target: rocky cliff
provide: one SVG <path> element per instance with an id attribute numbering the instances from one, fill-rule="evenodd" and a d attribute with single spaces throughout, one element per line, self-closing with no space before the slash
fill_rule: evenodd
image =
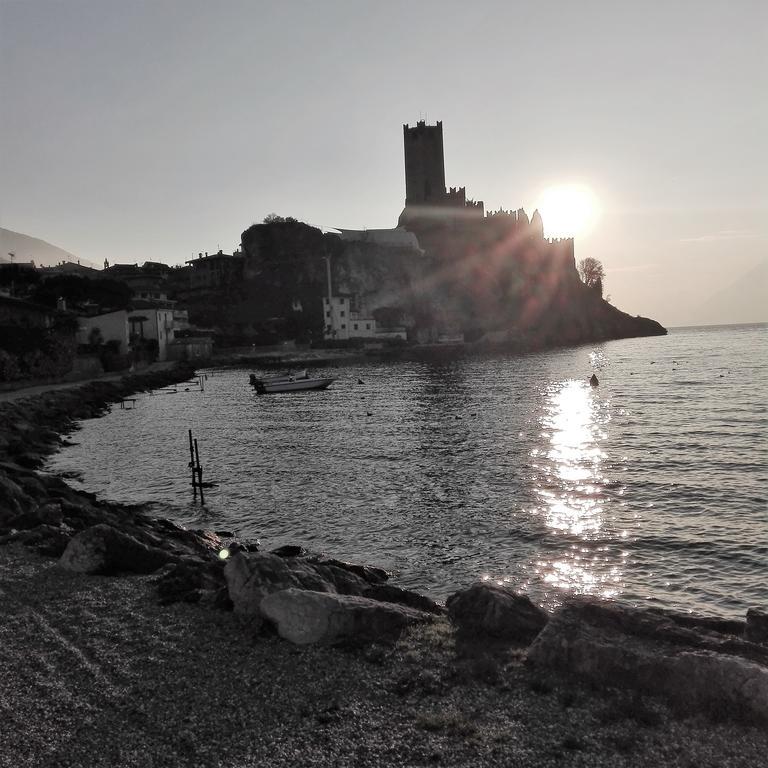
<path id="1" fill-rule="evenodd" d="M 328 264 L 333 296 L 348 296 L 361 314 L 378 317 L 380 325 L 404 325 L 411 341 L 434 342 L 442 335 L 463 335 L 466 341 L 530 348 L 634 336 L 665 334 L 665 329 L 653 320 L 630 316 L 613 307 L 579 280 L 574 260 L 572 240 L 546 240 L 542 235 L 539 221 L 516 215 L 455 220 L 435 219 L 411 220 L 406 226 L 417 235 L 421 248 L 383 243 L 363 237 L 350 240 L 292 220 L 253 225 L 242 233 L 243 280 L 236 290 L 214 299 L 210 320 L 231 335 L 312 340 L 323 339 L 324 317 L 322 300 L 328 293 Z"/>

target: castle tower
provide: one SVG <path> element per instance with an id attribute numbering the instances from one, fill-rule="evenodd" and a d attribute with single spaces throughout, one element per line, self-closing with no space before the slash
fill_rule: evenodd
<path id="1" fill-rule="evenodd" d="M 434 126 L 426 125 L 425 121 L 418 121 L 415 127 L 410 128 L 407 124 L 403 126 L 406 188 L 406 207 L 445 203 L 446 195 L 442 123 L 438 121 Z"/>

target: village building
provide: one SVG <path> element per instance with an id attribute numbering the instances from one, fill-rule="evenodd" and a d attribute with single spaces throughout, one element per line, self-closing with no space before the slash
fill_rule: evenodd
<path id="1" fill-rule="evenodd" d="M 174 339 L 174 324 L 173 309 L 167 308 L 144 308 L 140 309 L 134 309 L 128 312 L 129 333 L 132 347 L 147 341 L 154 340 L 157 344 L 157 360 L 161 362 L 168 360 L 168 346 Z"/>
<path id="2" fill-rule="evenodd" d="M 340 340 L 363 339 L 370 340 L 401 339 L 406 340 L 408 331 L 403 327 L 377 327 L 377 322 L 371 313 L 365 311 L 358 297 L 354 295 L 323 296 L 324 328 L 324 340 Z"/>
<path id="3" fill-rule="evenodd" d="M 115 351 L 121 354 L 127 354 L 130 348 L 128 314 L 126 310 L 115 311 L 86 317 L 82 316 L 78 317 L 77 343 L 83 345 L 105 344 L 111 343 L 117 347 Z"/>
<path id="4" fill-rule="evenodd" d="M 373 338 L 376 333 L 376 320 L 371 316 L 367 316 L 359 311 L 353 296 L 338 296 L 323 297 L 324 323 L 324 339 L 329 340 L 347 340 L 353 338 Z"/>

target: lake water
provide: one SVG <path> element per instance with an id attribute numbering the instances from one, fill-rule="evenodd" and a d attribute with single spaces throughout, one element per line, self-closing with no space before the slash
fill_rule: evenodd
<path id="1" fill-rule="evenodd" d="M 380 565 L 394 572 L 394 583 L 441 598 L 479 578 L 490 578 L 527 592 L 544 605 L 555 605 L 566 592 L 590 593 L 713 614 L 742 617 L 747 607 L 768 604 L 768 325 L 676 329 L 666 337 L 624 340 L 524 356 L 483 356 L 445 363 L 385 362 L 322 370 L 337 379 L 327 392 L 257 396 L 248 385 L 249 370 L 208 370 L 204 390 L 140 396 L 133 411 L 116 409 L 101 419 L 87 421 L 49 465 L 53 471 L 82 473 L 82 486 L 112 500 L 156 503 L 158 512 L 190 526 L 234 530 L 242 537 L 259 537 L 265 549 L 291 542 L 341 558 Z M 220 487 L 206 491 L 205 507 L 191 500 L 187 428 L 199 439 L 206 479 L 219 481 Z M 593 370 L 601 382 L 595 389 L 587 382 Z"/>

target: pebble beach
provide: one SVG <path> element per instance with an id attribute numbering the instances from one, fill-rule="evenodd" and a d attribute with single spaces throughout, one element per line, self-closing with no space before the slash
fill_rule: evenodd
<path id="1" fill-rule="evenodd" d="M 205 766 L 229 768 L 300 766 L 685 766 L 761 766 L 768 749 L 768 733 L 758 728 L 699 717 L 682 719 L 658 700 L 636 698 L 619 690 L 597 693 L 578 685 L 545 678 L 525 667 L 521 648 L 490 655 L 458 647 L 446 619 L 411 631 L 393 647 L 344 648 L 296 647 L 275 636 L 250 634 L 231 613 L 189 604 L 158 605 L 152 576 L 114 578 L 72 574 L 14 544 L 0 548 L 0 715 L 1 768 Z"/>
<path id="2" fill-rule="evenodd" d="M 468 643 L 459 638 L 445 616 L 407 630 L 394 645 L 296 646 L 264 627 L 259 633 L 234 613 L 202 602 L 160 605 L 157 574 L 106 576 L 74 573 L 61 567 L 57 556 L 66 522 L 3 535 L 0 557 L 0 768 L 28 766 L 94 767 L 215 766 L 230 768 L 265 766 L 650 766 L 761 766 L 768 751 L 768 730 L 763 726 L 700 714 L 685 714 L 658 698 L 616 688 L 598 688 L 526 664 L 526 647 L 508 643 Z M 3 504 L 20 504 L 35 495 L 46 511 L 45 499 L 56 498 L 66 520 L 108 513 L 113 524 L 123 514 L 140 534 L 141 512 L 115 506 L 100 510 L 92 496 L 65 489 L 60 480 L 31 477 L 35 458 L 52 449 L 78 408 L 94 411 L 100 406 L 72 393 L 44 434 L 18 418 L 27 407 L 22 399 L 7 414 L 2 473 Z M 92 394 L 94 400 L 122 397 L 135 382 Z M 26 466 L 14 464 L 23 446 Z M 50 402 L 35 413 L 49 412 Z"/>

